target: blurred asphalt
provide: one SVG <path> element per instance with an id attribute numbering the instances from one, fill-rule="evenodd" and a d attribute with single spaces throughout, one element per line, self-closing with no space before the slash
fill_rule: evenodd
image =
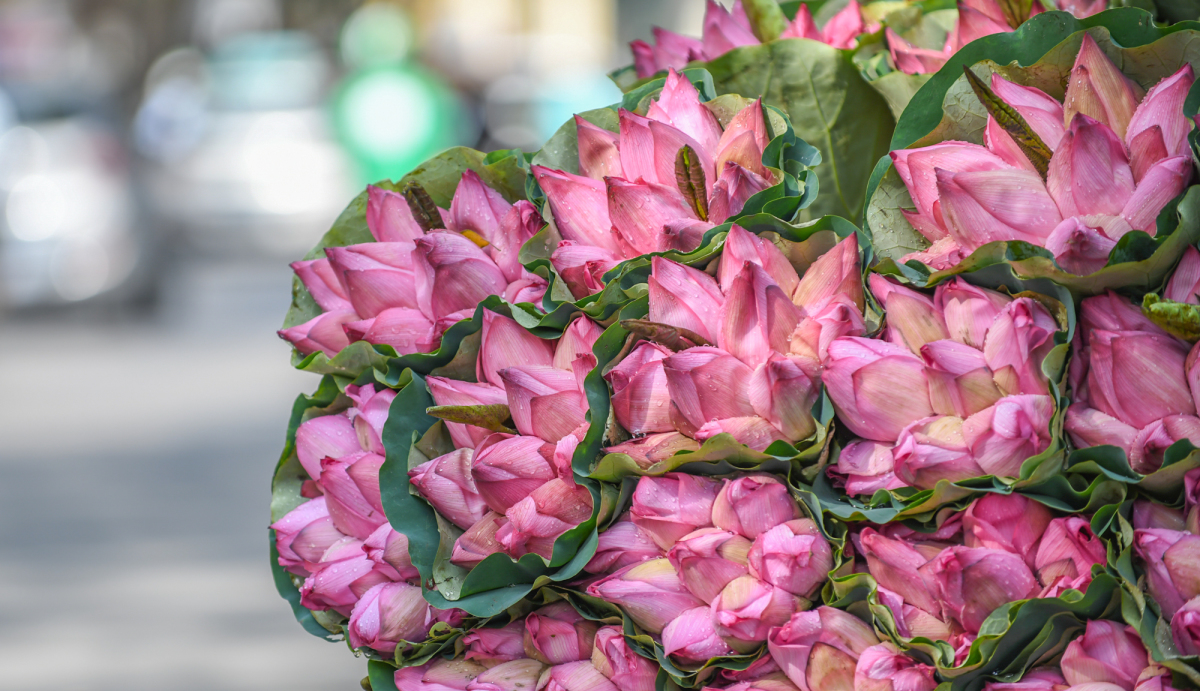
<path id="1" fill-rule="evenodd" d="M 279 454 L 292 399 L 317 385 L 317 377 L 290 369 L 287 348 L 275 335 L 290 296 L 287 264 L 280 262 L 241 265 L 193 264 L 174 270 L 161 307 L 153 317 L 68 315 L 0 320 L 0 688 L 28 691 L 228 691 L 259 689 L 354 691 L 367 666 L 341 643 L 327 643 L 306 633 L 293 619 L 287 604 L 275 593 L 267 563 L 269 477 Z"/>

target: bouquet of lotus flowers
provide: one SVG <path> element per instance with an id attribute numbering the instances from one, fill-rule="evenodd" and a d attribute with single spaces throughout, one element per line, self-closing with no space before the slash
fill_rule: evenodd
<path id="1" fill-rule="evenodd" d="M 1195 190 L 1200 22 L 1156 23 L 1152 14 L 1100 3 L 709 3 L 699 40 L 656 29 L 654 43 L 634 42 L 635 66 L 613 75 L 626 91 L 620 103 L 578 113 L 540 151 L 479 152 L 457 147 L 435 157 L 398 181 L 378 181 L 355 199 L 308 257 L 294 263 L 294 299 L 280 335 L 293 346 L 293 365 L 321 376 L 315 391 L 297 399 L 274 476 L 269 547 L 277 589 L 308 632 L 344 641 L 369 663 L 363 685 L 377 691 L 1162 691 L 1200 687 L 1200 193 Z M 1154 7 L 1159 19 L 1177 21 L 1200 9 L 1178 0 Z"/>

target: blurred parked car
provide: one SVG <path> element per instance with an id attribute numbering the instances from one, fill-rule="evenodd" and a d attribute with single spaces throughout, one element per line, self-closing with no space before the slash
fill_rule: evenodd
<path id="1" fill-rule="evenodd" d="M 298 256 L 314 244 L 357 191 L 350 162 L 333 136 L 323 104 L 331 72 L 328 60 L 318 45 L 302 32 L 251 33 L 227 41 L 206 57 L 195 49 L 182 49 L 162 56 L 148 72 L 144 99 L 135 118 L 135 140 L 147 163 L 145 181 L 158 222 L 178 234 L 185 244 L 219 254 L 254 253 L 290 257 Z"/>

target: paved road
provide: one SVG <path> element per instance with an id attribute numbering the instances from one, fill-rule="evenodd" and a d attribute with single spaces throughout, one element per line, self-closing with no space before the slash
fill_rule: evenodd
<path id="1" fill-rule="evenodd" d="M 148 319 L 46 318 L 0 321 L 0 688 L 18 690 L 201 691 L 357 689 L 366 666 L 341 644 L 326 643 L 305 633 L 273 590 L 265 555 L 269 476 L 278 454 L 291 401 L 300 391 L 315 388 L 316 378 L 289 368 L 286 348 L 273 333 L 288 299 L 287 269 L 280 265 L 190 266 L 176 271 L 160 316 Z"/>

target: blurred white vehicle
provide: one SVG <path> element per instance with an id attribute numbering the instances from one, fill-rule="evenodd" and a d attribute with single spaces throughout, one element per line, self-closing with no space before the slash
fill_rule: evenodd
<path id="1" fill-rule="evenodd" d="M 161 56 L 147 76 L 145 95 L 135 120 L 135 143 L 149 164 L 144 180 L 157 221 L 180 234 L 185 244 L 218 254 L 261 254 L 297 258 L 314 244 L 358 191 L 350 161 L 333 136 L 323 101 L 331 72 L 326 56 L 309 37 L 292 31 L 243 35 L 226 42 L 207 58 L 194 49 L 184 49 Z"/>

